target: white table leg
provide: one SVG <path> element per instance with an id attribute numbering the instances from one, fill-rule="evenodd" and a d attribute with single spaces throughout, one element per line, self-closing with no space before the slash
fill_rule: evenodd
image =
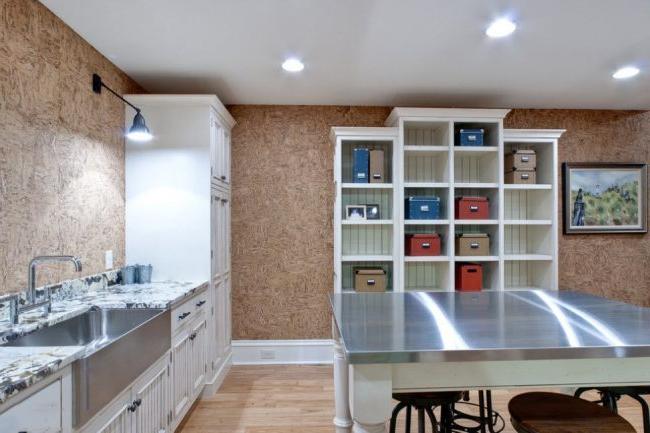
<path id="1" fill-rule="evenodd" d="M 341 343 L 336 337 L 334 343 L 334 380 L 335 402 L 335 416 L 333 421 L 336 433 L 350 433 L 352 425 L 349 403 L 349 367 Z"/>
<path id="2" fill-rule="evenodd" d="M 352 415 L 354 422 L 353 433 L 386 433 L 386 423 L 390 418 L 392 410 L 392 370 L 390 364 L 358 364 L 351 367 L 352 378 L 350 390 Z"/>

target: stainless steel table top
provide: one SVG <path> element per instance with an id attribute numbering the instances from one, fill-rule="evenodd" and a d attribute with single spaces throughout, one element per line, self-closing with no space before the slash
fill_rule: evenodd
<path id="1" fill-rule="evenodd" d="M 518 291 L 466 293 L 450 292 L 362 293 L 332 294 L 331 301 L 335 321 L 350 363 L 391 363 L 445 361 L 536 360 L 639 357 L 650 356 L 650 309 L 574 292 L 560 291 L 523 290 Z"/>

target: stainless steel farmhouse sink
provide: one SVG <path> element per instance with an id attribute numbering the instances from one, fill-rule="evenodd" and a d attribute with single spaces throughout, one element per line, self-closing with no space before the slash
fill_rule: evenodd
<path id="1" fill-rule="evenodd" d="M 171 340 L 170 311 L 159 309 L 105 309 L 93 307 L 85 313 L 49 327 L 43 328 L 8 343 L 4 346 L 82 346 L 86 348 L 82 357 L 73 363 L 74 425 L 80 427 L 130 384 L 170 348 Z"/>

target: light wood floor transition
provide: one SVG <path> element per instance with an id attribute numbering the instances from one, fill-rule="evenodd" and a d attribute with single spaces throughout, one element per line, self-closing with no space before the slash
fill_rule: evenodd
<path id="1" fill-rule="evenodd" d="M 331 366 L 235 366 L 231 370 L 218 394 L 212 397 L 199 401 L 178 432 L 188 433 L 333 433 L 333 387 Z M 630 421 L 638 432 L 642 432 L 641 412 L 637 403 L 625 397 L 620 402 L 620 413 Z M 507 402 L 516 392 L 499 390 L 494 392 L 495 407 L 506 420 L 505 433 L 515 433 L 508 421 Z M 404 427 L 400 426 L 397 431 L 404 432 Z M 416 431 L 415 424 L 412 431 Z M 477 399 L 474 393 L 473 400 Z"/>

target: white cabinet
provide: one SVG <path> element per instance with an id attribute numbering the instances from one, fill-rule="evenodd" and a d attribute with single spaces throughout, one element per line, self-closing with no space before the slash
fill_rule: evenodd
<path id="1" fill-rule="evenodd" d="M 215 186 L 228 189 L 230 185 L 230 156 L 231 150 L 230 135 L 230 131 L 224 126 L 224 122 L 217 112 L 212 112 L 210 117 L 211 125 L 211 172 L 212 182 Z"/>
<path id="2" fill-rule="evenodd" d="M 60 378 L 12 407 L 0 415 L 0 431 L 8 433 L 17 433 L 21 432 L 36 433 L 68 433 L 70 430 L 70 426 L 66 424 L 69 419 L 63 412 L 65 407 L 70 408 L 70 404 L 65 405 L 62 398 L 63 392 L 63 388 L 62 379 Z M 68 391 L 67 398 L 71 397 Z"/>
<path id="3" fill-rule="evenodd" d="M 136 433 L 153 433 L 168 432 L 167 428 L 170 420 L 170 407 L 169 403 L 170 383 L 170 373 L 171 365 L 167 362 L 163 361 L 154 367 L 151 371 L 135 383 L 132 388 L 133 392 L 134 418 L 133 417 L 134 425 L 133 431 Z"/>
<path id="4" fill-rule="evenodd" d="M 193 325 L 189 338 L 191 345 L 191 374 L 190 378 L 191 386 L 191 395 L 194 399 L 201 392 L 205 383 L 207 367 L 206 362 L 206 356 L 207 352 L 206 347 L 206 335 L 207 325 L 205 316 L 201 316 Z"/>
<path id="5" fill-rule="evenodd" d="M 189 328 L 185 328 L 178 333 L 174 339 L 172 346 L 172 372 L 173 370 L 172 391 L 173 419 L 181 419 L 191 404 L 191 398 L 192 386 L 191 382 L 192 358 L 192 343 L 189 337 L 191 333 Z"/>
<path id="6" fill-rule="evenodd" d="M 202 339 L 208 343 L 204 356 L 207 365 L 206 380 L 209 387 L 206 393 L 215 392 L 230 364 L 229 343 L 225 344 L 225 336 L 219 350 L 216 343 L 217 331 L 230 333 L 230 289 L 217 293 L 217 285 L 230 275 L 231 131 L 236 122 L 215 95 L 126 95 L 126 99 L 140 108 L 154 136 L 153 140 L 145 145 L 127 140 L 125 161 L 126 223 L 126 262 L 131 263 L 151 263 L 154 269 L 152 279 L 157 280 L 210 281 L 210 288 L 205 307 L 206 323 Z M 173 334 L 198 316 L 192 312 L 187 318 L 179 320 L 174 316 Z M 183 341 L 175 339 L 174 357 L 180 357 L 185 349 Z M 174 394 L 174 401 L 183 407 L 183 396 Z M 131 108 L 127 107 L 126 118 L 132 119 L 134 114 Z M 186 391 L 181 387 L 176 387 L 181 394 Z"/>
<path id="7" fill-rule="evenodd" d="M 93 432 L 102 433 L 130 433 L 133 431 L 132 427 L 131 394 L 129 390 L 121 395 L 118 399 L 109 405 L 105 410 L 106 416 L 99 415 L 95 420 L 90 421 L 89 425 L 84 429 L 84 433 L 89 433 Z"/>

